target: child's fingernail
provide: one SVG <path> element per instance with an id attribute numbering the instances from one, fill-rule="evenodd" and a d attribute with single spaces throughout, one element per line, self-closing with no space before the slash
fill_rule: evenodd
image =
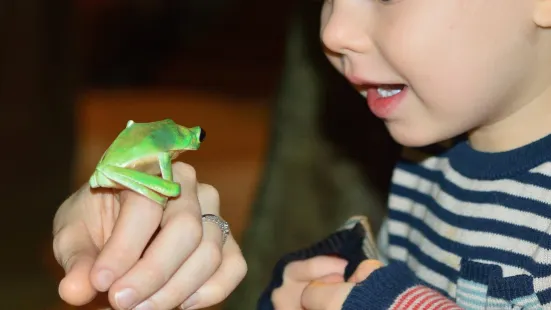
<path id="1" fill-rule="evenodd" d="M 199 294 L 195 293 L 189 297 L 181 306 L 180 308 L 184 310 L 188 309 L 196 305 L 199 301 L 198 295 Z"/>
<path id="2" fill-rule="evenodd" d="M 115 294 L 115 300 L 117 304 L 118 307 L 124 309 L 130 309 L 136 302 L 138 297 L 136 292 L 132 289 L 127 288 Z"/>
<path id="3" fill-rule="evenodd" d="M 98 274 L 97 278 L 98 290 L 102 292 L 103 292 L 107 291 L 113 282 L 114 280 L 114 276 L 112 272 L 108 270 L 101 270 Z"/>

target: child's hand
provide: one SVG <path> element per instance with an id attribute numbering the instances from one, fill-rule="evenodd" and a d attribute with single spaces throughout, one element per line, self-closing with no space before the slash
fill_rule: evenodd
<path id="1" fill-rule="evenodd" d="M 344 281 L 343 275 L 347 263 L 344 259 L 326 256 L 318 256 L 310 259 L 289 263 L 285 268 L 283 276 L 283 284 L 278 288 L 273 291 L 271 299 L 273 305 L 276 310 L 301 309 L 301 296 L 305 288 L 313 281 L 317 279 L 324 278 L 327 282 L 331 281 L 340 282 Z"/>
<path id="2" fill-rule="evenodd" d="M 381 267 L 382 263 L 376 260 L 371 259 L 364 261 L 359 265 L 354 273 L 347 282 L 341 281 L 327 281 L 327 278 L 322 278 L 312 281 L 304 290 L 302 294 L 301 301 L 302 309 L 309 310 L 340 310 L 355 284 L 363 281 L 375 270 Z"/>
<path id="3" fill-rule="evenodd" d="M 83 305 L 92 301 L 98 292 L 109 291 L 109 301 L 115 309 L 130 309 L 145 301 L 150 306 L 136 309 L 172 309 L 185 302 L 194 304 L 193 309 L 203 308 L 220 302 L 227 297 L 244 277 L 247 267 L 238 245 L 230 234 L 222 251 L 222 233 L 217 225 L 210 223 L 202 224 L 201 215 L 206 213 L 219 214 L 219 199 L 217 191 L 213 187 L 197 182 L 194 169 L 188 165 L 177 162 L 173 164 L 174 180 L 181 184 L 181 194 L 177 199 L 169 200 L 165 211 L 147 198 L 127 190 L 120 192 L 120 202 L 110 189 L 92 193 L 87 184 L 65 201 L 58 211 L 54 220 L 54 250 L 56 258 L 65 271 L 65 278 L 60 282 L 59 293 L 62 299 L 73 305 Z M 159 233 L 154 235 L 159 226 Z"/>

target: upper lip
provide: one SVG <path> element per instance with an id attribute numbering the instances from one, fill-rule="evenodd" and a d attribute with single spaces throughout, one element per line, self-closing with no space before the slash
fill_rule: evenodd
<path id="1" fill-rule="evenodd" d="M 366 88 L 375 87 L 379 87 L 384 85 L 388 86 L 392 86 L 394 85 L 399 86 L 399 85 L 403 86 L 405 84 L 390 82 L 380 82 L 363 78 L 355 75 L 346 75 L 347 80 L 351 83 L 357 86 L 360 86 Z"/>

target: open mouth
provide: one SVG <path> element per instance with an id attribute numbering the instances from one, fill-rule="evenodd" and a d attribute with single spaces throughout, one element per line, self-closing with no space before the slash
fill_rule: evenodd
<path id="1" fill-rule="evenodd" d="M 360 87 L 360 92 L 362 96 L 367 97 L 368 90 L 376 90 L 377 94 L 379 98 L 388 98 L 399 94 L 403 91 L 406 86 L 403 84 L 384 84 L 384 85 L 364 87 Z"/>
<path id="2" fill-rule="evenodd" d="M 378 95 L 382 98 L 386 98 L 391 97 L 400 93 L 405 87 L 406 86 L 402 84 L 398 84 L 396 85 L 382 85 L 378 87 L 377 86 L 377 91 Z"/>

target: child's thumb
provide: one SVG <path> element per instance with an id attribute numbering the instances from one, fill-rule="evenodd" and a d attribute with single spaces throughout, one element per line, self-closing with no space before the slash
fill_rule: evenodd
<path id="1" fill-rule="evenodd" d="M 90 272 L 98 254 L 98 249 L 90 238 L 87 230 L 82 228 L 73 227 L 69 228 L 68 227 L 59 231 L 54 237 L 54 250 L 55 256 L 58 262 L 65 271 L 65 276 L 60 283 L 59 288 L 59 294 L 62 299 L 69 304 L 76 306 L 82 306 L 92 301 L 98 292 L 92 287 L 90 280 Z"/>

